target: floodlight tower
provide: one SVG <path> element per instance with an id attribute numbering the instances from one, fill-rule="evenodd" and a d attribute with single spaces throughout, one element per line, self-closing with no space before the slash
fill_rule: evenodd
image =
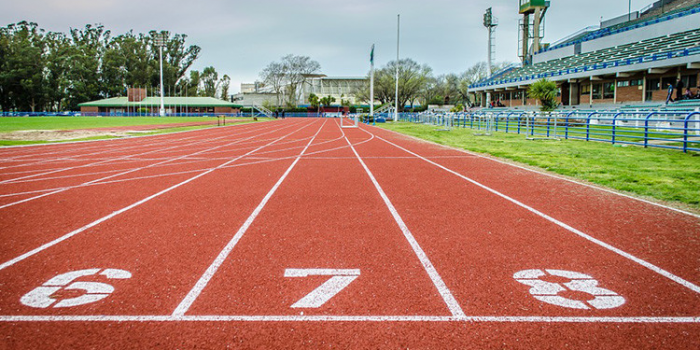
<path id="1" fill-rule="evenodd" d="M 487 62 L 488 68 L 487 75 L 489 79 L 491 77 L 491 73 L 493 62 L 493 57 L 495 53 L 494 46 L 494 35 L 496 26 L 498 25 L 497 20 L 492 13 L 492 8 L 488 8 L 484 14 L 484 18 L 483 25 L 487 28 L 488 32 L 488 57 Z"/>
<path id="2" fill-rule="evenodd" d="M 520 48 L 519 56 L 523 62 L 529 61 L 530 56 L 540 50 L 541 46 L 540 42 L 544 35 L 544 17 L 550 5 L 550 1 L 540 0 L 519 0 L 519 13 L 523 15 L 519 25 L 521 34 L 519 42 Z M 532 42 L 532 50 L 530 50 L 530 42 Z M 534 14 L 534 18 L 529 17 Z"/>
<path id="3" fill-rule="evenodd" d="M 164 32 L 155 36 L 154 41 L 155 45 L 159 47 L 160 59 L 160 111 L 159 115 L 163 117 L 165 116 L 164 99 L 163 71 L 163 65 L 162 60 L 163 52 L 163 48 L 166 42 L 168 34 L 167 32 Z"/>
<path id="4" fill-rule="evenodd" d="M 495 54 L 494 45 L 494 35 L 496 26 L 498 25 L 497 20 L 492 13 L 492 8 L 488 8 L 484 14 L 483 23 L 488 31 L 488 45 L 487 68 L 487 77 L 490 78 L 492 74 L 493 58 Z M 490 105 L 490 94 L 486 92 L 486 106 Z"/>

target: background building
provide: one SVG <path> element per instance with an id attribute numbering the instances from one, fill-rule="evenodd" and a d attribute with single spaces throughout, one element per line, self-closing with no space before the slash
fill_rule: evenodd
<path id="1" fill-rule="evenodd" d="M 491 78 L 483 80 L 470 86 L 470 91 L 481 96 L 482 106 L 485 106 L 486 94 L 490 94 L 491 101 L 498 101 L 507 107 L 535 105 L 535 101 L 527 98 L 526 92 L 530 84 L 543 78 L 557 82 L 560 88 L 559 101 L 564 106 L 607 104 L 624 104 L 666 101 L 668 84 L 675 86 L 677 79 L 681 79 L 685 88 L 689 88 L 697 95 L 700 69 L 700 0 L 666 0 L 656 2 L 640 11 L 604 22 L 597 28 L 588 28 L 570 35 L 552 45 L 547 45 L 524 60 L 523 65 L 514 65 L 495 73 Z"/>
<path id="2" fill-rule="evenodd" d="M 334 105 L 340 105 L 342 100 L 348 101 L 352 105 L 360 104 L 364 102 L 357 99 L 356 94 L 357 90 L 369 83 L 365 77 L 330 77 L 321 74 L 308 77 L 296 96 L 297 106 L 307 106 L 309 103 L 308 98 L 311 93 L 315 94 L 320 98 L 331 96 L 335 98 Z M 238 104 L 246 106 L 255 105 L 263 106 L 264 105 L 275 106 L 277 103 L 277 96 L 272 88 L 261 83 L 245 83 L 241 85 L 241 93 L 232 96 L 232 101 Z M 283 103 L 288 100 L 283 87 L 280 99 Z"/>
<path id="3" fill-rule="evenodd" d="M 146 89 L 136 88 L 130 88 L 127 93 L 127 97 L 118 97 L 78 104 L 83 115 L 98 114 L 118 115 L 121 114 L 159 114 L 161 100 L 160 97 L 147 97 Z M 164 103 L 166 114 L 180 114 L 197 113 L 218 114 L 235 113 L 240 111 L 241 106 L 233 103 L 209 97 L 164 97 Z"/>

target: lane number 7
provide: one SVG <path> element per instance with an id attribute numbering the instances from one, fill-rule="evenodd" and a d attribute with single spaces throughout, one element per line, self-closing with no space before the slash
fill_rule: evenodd
<path id="1" fill-rule="evenodd" d="M 297 277 L 320 276 L 333 276 L 320 286 L 291 306 L 293 308 L 319 308 L 360 276 L 360 269 L 286 269 L 284 276 L 290 278 Z"/>

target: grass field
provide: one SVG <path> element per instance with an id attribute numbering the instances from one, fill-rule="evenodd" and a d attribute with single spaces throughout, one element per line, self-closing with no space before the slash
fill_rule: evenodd
<path id="1" fill-rule="evenodd" d="M 474 136 L 477 130 L 457 128 L 449 132 L 437 131 L 438 127 L 406 123 L 389 123 L 381 125 L 385 128 L 437 143 L 507 159 L 563 175 L 583 180 L 639 196 L 671 203 L 700 213 L 700 153 L 691 152 L 686 154 L 676 150 L 648 149 L 634 146 L 624 147 L 614 147 L 609 143 L 590 142 L 574 140 L 558 141 L 529 141 L 522 135 L 495 132 L 492 136 Z"/>
<path id="2" fill-rule="evenodd" d="M 123 136 L 103 135 L 76 138 L 58 141 L 36 140 L 14 140 L 2 139 L 3 134 L 21 131 L 42 130 L 73 130 L 126 127 L 131 126 L 160 125 L 203 122 L 215 123 L 217 118 L 209 117 L 2 117 L 0 121 L 0 146 L 9 146 L 81 141 L 100 140 L 118 138 Z M 163 128 L 147 131 L 127 132 L 125 136 L 140 136 L 169 133 L 208 128 L 217 124 L 207 124 L 209 125 L 185 126 L 175 126 L 171 128 Z M 253 122 L 252 118 L 245 117 L 241 118 L 226 118 L 227 123 L 242 123 Z"/>
<path id="3" fill-rule="evenodd" d="M 9 132 L 25 130 L 67 130 L 130 126 L 143 125 L 152 125 L 178 123 L 202 122 L 216 120 L 217 119 L 210 117 L 4 117 L 0 119 L 0 132 Z M 249 118 L 227 118 L 227 120 L 244 119 L 251 119 Z"/>

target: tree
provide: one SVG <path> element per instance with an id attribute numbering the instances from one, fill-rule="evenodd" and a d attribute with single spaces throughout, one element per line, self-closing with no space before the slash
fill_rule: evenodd
<path id="1" fill-rule="evenodd" d="M 399 68 L 399 82 L 398 105 L 400 112 L 408 102 L 412 105 L 414 101 L 420 97 L 421 91 L 425 91 L 426 87 L 430 82 L 432 69 L 426 65 L 421 65 L 411 59 L 403 59 L 397 62 L 395 61 L 390 62 L 384 67 L 375 72 L 375 99 L 379 101 L 383 104 L 395 102 L 395 89 L 396 85 L 395 76 L 397 64 Z M 357 91 L 357 96 L 362 100 L 369 102 L 369 85 Z"/>
<path id="2" fill-rule="evenodd" d="M 201 76 L 201 82 L 203 89 L 203 95 L 209 97 L 216 97 L 217 88 L 218 82 L 218 74 L 214 68 L 210 66 L 203 69 Z"/>
<path id="3" fill-rule="evenodd" d="M 320 100 L 318 96 L 312 93 L 311 93 L 308 98 L 309 103 L 312 108 L 318 108 L 320 104 Z"/>
<path id="4" fill-rule="evenodd" d="M 46 46 L 44 77 L 44 92 L 46 104 L 43 108 L 50 111 L 61 111 L 63 107 L 70 81 L 69 74 L 71 68 L 69 64 L 69 57 L 71 53 L 71 43 L 64 33 L 48 33 L 45 38 Z"/>
<path id="5" fill-rule="evenodd" d="M 537 81 L 530 85 L 528 92 L 529 97 L 537 99 L 541 102 L 541 111 L 552 111 L 558 107 L 557 96 L 558 87 L 556 83 L 543 78 L 543 79 Z"/>
<path id="6" fill-rule="evenodd" d="M 70 29 L 69 34 L 46 32 L 35 23 L 20 22 L 0 28 L 0 109 L 25 111 L 75 109 L 81 102 L 123 95 L 128 86 L 145 87 L 152 91 L 160 84 L 158 50 L 153 40 L 156 35 L 166 34 L 166 42 L 163 52 L 164 86 L 172 86 L 184 78 L 200 51 L 199 46 L 185 46 L 186 35 L 177 34 L 171 37 L 167 32 L 151 32 L 147 35 L 130 32 L 113 38 L 111 32 L 100 25 L 87 25 L 81 29 Z M 221 89 L 226 82 L 222 78 Z"/>
<path id="7" fill-rule="evenodd" d="M 3 58 L 0 73 L 0 81 L 3 88 L 3 97 L 2 102 L 4 110 L 15 109 L 33 111 L 43 107 L 44 99 L 44 53 L 45 47 L 44 30 L 40 29 L 37 24 L 24 21 L 19 23 L 10 25 L 2 31 Z"/>
<path id="8" fill-rule="evenodd" d="M 224 75 L 221 80 L 219 84 L 220 86 L 220 95 L 222 100 L 228 100 L 229 98 L 229 93 L 230 83 L 231 81 L 229 76 L 228 75 Z"/>
<path id="9" fill-rule="evenodd" d="M 336 100 L 335 98 L 329 95 L 329 96 L 324 97 L 319 100 L 320 105 L 324 106 L 325 107 L 331 106 L 333 102 L 337 101 Z"/>
<path id="10" fill-rule="evenodd" d="M 319 63 L 306 56 L 296 56 L 291 54 L 282 58 L 282 63 L 285 68 L 284 70 L 286 74 L 285 79 L 288 85 L 288 105 L 296 106 L 298 100 L 300 99 L 296 94 L 301 91 L 300 87 L 305 83 L 309 76 L 319 73 L 321 68 Z"/>
<path id="11" fill-rule="evenodd" d="M 260 76 L 262 80 L 266 85 L 271 87 L 276 96 L 277 102 L 276 106 L 280 107 L 281 103 L 281 95 L 284 87 L 284 83 L 286 75 L 286 69 L 284 65 L 278 62 L 272 62 L 261 72 Z"/>
<path id="12" fill-rule="evenodd" d="M 70 109 L 77 109 L 79 103 L 104 98 L 108 96 L 104 82 L 101 78 L 103 58 L 111 33 L 101 25 L 96 26 L 86 25 L 84 29 L 70 29 L 70 35 L 73 45 L 73 49 L 69 57 L 69 63 L 71 68 L 68 75 L 71 82 L 68 88 L 67 104 Z"/>
<path id="13" fill-rule="evenodd" d="M 319 73 L 321 68 L 319 63 L 306 56 L 296 56 L 290 54 L 282 58 L 281 62 L 272 62 L 261 72 L 260 77 L 266 85 L 271 87 L 277 98 L 277 107 L 282 104 L 283 95 L 286 95 L 287 105 L 292 107 L 296 106 L 301 97 L 299 95 L 302 91 L 301 87 L 307 80 L 311 76 Z"/>

